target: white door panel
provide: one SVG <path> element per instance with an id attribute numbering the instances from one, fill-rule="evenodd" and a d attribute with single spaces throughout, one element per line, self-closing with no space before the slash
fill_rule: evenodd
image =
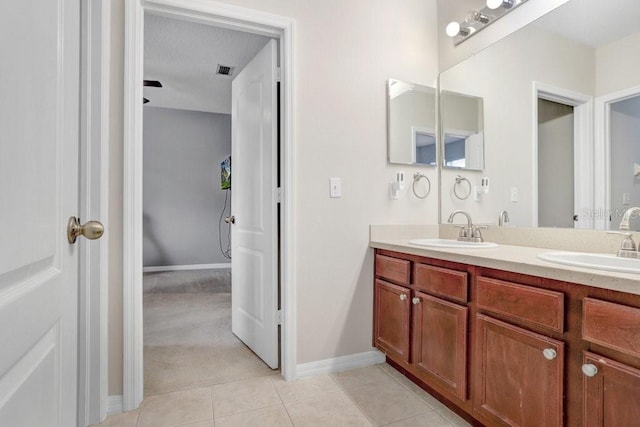
<path id="1" fill-rule="evenodd" d="M 232 228 L 232 331 L 237 336 L 272 368 L 278 368 L 278 336 L 277 313 L 278 304 L 277 261 L 277 207 L 275 198 L 277 165 L 277 43 L 273 39 L 238 75 L 232 83 L 232 213 L 235 217 L 235 223 Z"/>
<path id="2" fill-rule="evenodd" d="M 79 31 L 79 2 L 70 0 L 31 0 L 5 3 L 0 14 L 0 51 L 3 55 L 0 71 L 0 209 L 0 337 L 0 426 L 76 426 L 77 370 L 77 295 L 78 279 L 77 248 L 69 245 L 65 239 L 66 219 L 78 212 Z"/>

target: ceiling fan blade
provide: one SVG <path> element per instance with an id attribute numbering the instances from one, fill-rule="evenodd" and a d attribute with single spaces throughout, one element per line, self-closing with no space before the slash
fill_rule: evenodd
<path id="1" fill-rule="evenodd" d="M 160 81 L 156 80 L 143 80 L 143 86 L 150 87 L 163 87 L 163 86 Z"/>
<path id="2" fill-rule="evenodd" d="M 150 100 L 146 98 L 143 97 L 143 104 L 147 104 L 146 103 L 150 102 Z"/>

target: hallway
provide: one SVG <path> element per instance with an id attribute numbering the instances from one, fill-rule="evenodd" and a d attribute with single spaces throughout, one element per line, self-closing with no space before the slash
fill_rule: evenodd
<path id="1" fill-rule="evenodd" d="M 145 397 L 171 392 L 271 375 L 275 372 L 267 366 L 237 338 L 231 333 L 231 274 L 229 270 L 193 270 L 150 273 L 144 274 L 144 345 Z"/>

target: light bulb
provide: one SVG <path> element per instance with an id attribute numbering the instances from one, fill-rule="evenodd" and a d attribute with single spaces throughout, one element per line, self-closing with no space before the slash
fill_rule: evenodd
<path id="1" fill-rule="evenodd" d="M 461 27 L 459 23 L 454 21 L 449 23 L 446 27 L 446 34 L 450 37 L 454 37 L 459 34 Z"/>
<path id="2" fill-rule="evenodd" d="M 469 29 L 461 27 L 461 25 L 457 22 L 453 21 L 448 24 L 446 28 L 446 34 L 450 37 L 454 37 L 458 35 L 460 35 L 464 37 L 468 36 L 470 33 Z"/>
<path id="3" fill-rule="evenodd" d="M 513 0 L 487 0 L 487 6 L 488 8 L 494 10 L 503 7 L 506 9 L 510 9 L 513 5 Z"/>

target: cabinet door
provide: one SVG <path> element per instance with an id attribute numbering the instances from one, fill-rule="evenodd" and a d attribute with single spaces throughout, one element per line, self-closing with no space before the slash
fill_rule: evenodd
<path id="1" fill-rule="evenodd" d="M 374 336 L 374 342 L 376 347 L 385 352 L 387 356 L 397 361 L 409 362 L 410 318 L 410 290 L 404 287 L 391 284 L 378 279 L 375 282 Z"/>
<path id="2" fill-rule="evenodd" d="M 589 352 L 584 352 L 584 363 L 583 367 L 584 377 L 584 392 L 583 425 L 590 427 L 625 427 L 638 426 L 640 422 L 640 371 L 615 361 Z"/>
<path id="3" fill-rule="evenodd" d="M 413 310 L 412 346 L 413 348 L 412 361 L 419 377 L 425 375 L 436 379 L 462 400 L 467 400 L 467 334 L 468 308 L 439 299 L 420 292 L 415 292 L 412 302 Z"/>
<path id="4" fill-rule="evenodd" d="M 477 375 L 477 380 L 474 392 L 474 408 L 499 425 L 544 427 L 562 426 L 563 408 L 563 381 L 564 343 L 483 315 L 477 315 L 477 349 L 474 368 Z"/>

